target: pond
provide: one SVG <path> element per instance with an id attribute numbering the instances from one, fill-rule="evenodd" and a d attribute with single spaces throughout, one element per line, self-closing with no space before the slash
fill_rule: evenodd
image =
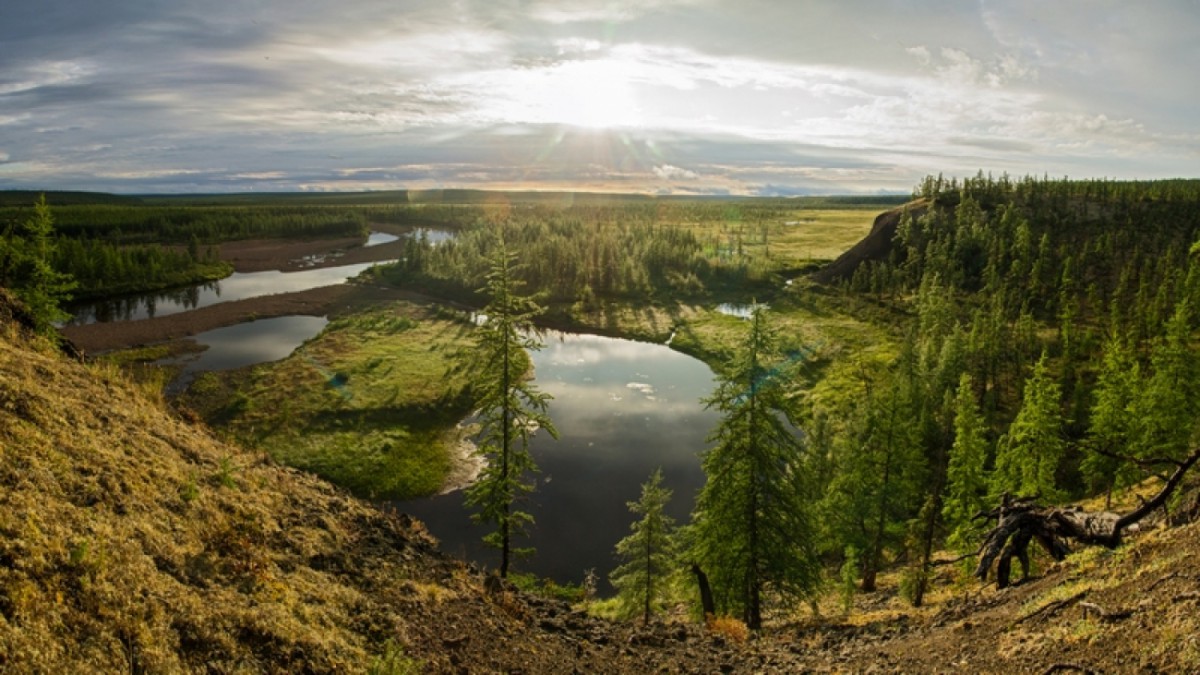
<path id="1" fill-rule="evenodd" d="M 606 337 L 553 332 L 545 334 L 545 349 L 532 354 L 538 388 L 554 397 L 548 410 L 561 438 L 556 441 L 543 431 L 535 435 L 530 448 L 541 471 L 536 477 L 537 487 L 524 508 L 536 518 L 528 537 L 513 542 L 517 547 L 532 546 L 538 550 L 532 558 L 516 562 L 513 568 L 564 582 L 580 583 L 587 569 L 594 569 L 603 584 L 617 564 L 613 549 L 618 540 L 628 535 L 633 517 L 626 504 L 639 498 L 640 487 L 657 467 L 663 470 L 664 484 L 675 492 L 667 510 L 677 523 L 686 522 L 704 478 L 697 454 L 708 446 L 706 438 L 719 419 L 716 413 L 705 409 L 698 399 L 711 394 L 715 377 L 704 363 L 663 346 Z M 484 547 L 480 540 L 487 528 L 472 524 L 461 491 L 426 499 L 397 503 L 393 506 L 422 520 L 447 552 L 493 569 L 499 562 L 498 552 Z"/>
<path id="2" fill-rule="evenodd" d="M 741 304 L 735 303 L 721 303 L 716 306 L 716 311 L 723 314 L 745 319 L 749 319 L 752 315 L 755 308 L 760 307 L 764 309 L 768 309 L 768 305 L 761 303 L 754 304 L 754 303 Z"/>
<path id="3" fill-rule="evenodd" d="M 329 322 L 325 317 L 302 316 L 283 316 L 258 320 L 198 333 L 190 339 L 207 349 L 200 352 L 161 361 L 161 365 L 183 364 L 183 369 L 166 388 L 167 394 L 177 394 L 183 391 L 199 372 L 229 369 L 284 359 L 305 341 L 317 335 Z"/>

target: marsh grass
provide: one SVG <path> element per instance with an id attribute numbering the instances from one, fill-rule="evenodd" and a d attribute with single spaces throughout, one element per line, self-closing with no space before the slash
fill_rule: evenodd
<path id="1" fill-rule="evenodd" d="M 246 446 L 262 450 L 284 464 L 311 471 L 368 498 L 402 499 L 438 492 L 452 467 L 450 451 L 458 439 L 455 424 L 471 411 L 467 374 L 452 373 L 457 354 L 467 346 L 468 323 L 436 316 L 416 306 L 402 303 L 337 319 L 320 334 L 284 360 L 225 375 L 210 374 L 197 380 L 188 400 L 206 420 Z"/>

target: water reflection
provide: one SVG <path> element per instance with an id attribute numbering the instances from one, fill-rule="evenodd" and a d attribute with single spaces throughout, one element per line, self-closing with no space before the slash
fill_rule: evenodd
<path id="1" fill-rule="evenodd" d="M 368 247 L 389 243 L 399 240 L 399 236 L 381 232 L 371 231 L 367 240 L 363 246 Z"/>
<path id="2" fill-rule="evenodd" d="M 750 318 L 755 308 L 768 309 L 769 305 L 762 303 L 751 303 L 747 304 L 735 303 L 722 303 L 716 306 L 716 311 L 723 314 L 740 318 L 746 319 Z"/>
<path id="3" fill-rule="evenodd" d="M 520 563 L 517 568 L 562 581 L 580 582 L 586 569 L 595 568 L 602 580 L 615 565 L 612 550 L 617 541 L 628 534 L 632 517 L 625 504 L 640 497 L 640 486 L 656 468 L 662 467 L 666 485 L 676 492 L 667 511 L 680 522 L 686 520 L 703 479 L 697 454 L 709 445 L 705 439 L 719 418 L 698 401 L 712 391 L 713 373 L 701 362 L 663 346 L 597 336 L 550 333 L 545 336 L 546 348 L 532 355 L 539 388 L 554 396 L 549 412 L 562 437 L 556 442 L 545 434 L 536 435 L 530 448 L 541 469 L 538 487 L 526 509 L 537 519 L 529 543 L 539 551 L 534 558 Z M 396 505 L 423 520 L 448 552 L 494 567 L 498 560 L 496 552 L 483 548 L 479 541 L 485 529 L 471 524 L 460 492 Z"/>
<path id="4" fill-rule="evenodd" d="M 324 317 L 300 316 L 284 316 L 258 320 L 216 329 L 197 334 L 192 339 L 199 344 L 207 347 L 205 351 L 178 359 L 167 360 L 163 363 L 183 363 L 184 367 L 180 374 L 168 388 L 168 393 L 178 393 L 187 387 L 198 372 L 236 368 L 285 358 L 304 342 L 318 334 L 329 321 Z"/>
<path id="5" fill-rule="evenodd" d="M 219 303 L 281 293 L 299 291 L 342 283 L 372 266 L 383 262 L 372 262 L 291 272 L 269 271 L 249 273 L 236 273 L 220 281 L 176 290 L 93 303 L 76 308 L 73 318 L 68 322 L 73 325 L 100 322 L 138 320 L 174 314 Z"/>

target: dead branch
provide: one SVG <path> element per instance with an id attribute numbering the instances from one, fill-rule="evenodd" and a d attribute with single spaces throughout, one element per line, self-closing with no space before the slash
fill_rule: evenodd
<path id="1" fill-rule="evenodd" d="M 1076 506 L 1062 507 L 1045 507 L 1036 503 L 1035 498 L 1013 498 L 1008 494 L 1003 495 L 999 506 L 986 513 L 986 517 L 996 518 L 996 526 L 986 534 L 980 549 L 975 575 L 985 582 L 994 562 L 997 586 L 1003 588 L 1009 584 L 1013 557 L 1021 563 L 1024 579 L 1029 575 L 1029 544 L 1035 540 L 1058 562 L 1070 552 L 1069 539 L 1085 544 L 1114 548 L 1119 545 L 1126 530 L 1165 504 L 1187 473 L 1200 459 L 1200 447 L 1182 462 L 1173 462 L 1177 467 L 1160 491 L 1133 511 L 1124 515 L 1108 512 L 1087 512 Z"/>

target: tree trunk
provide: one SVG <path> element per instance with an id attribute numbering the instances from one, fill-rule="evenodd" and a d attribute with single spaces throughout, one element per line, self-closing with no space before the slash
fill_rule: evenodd
<path id="1" fill-rule="evenodd" d="M 702 608 L 705 618 L 714 617 L 716 613 L 714 600 L 710 585 L 707 576 L 699 566 L 698 564 L 693 562 L 691 565 L 691 570 L 696 577 L 701 597 Z"/>

